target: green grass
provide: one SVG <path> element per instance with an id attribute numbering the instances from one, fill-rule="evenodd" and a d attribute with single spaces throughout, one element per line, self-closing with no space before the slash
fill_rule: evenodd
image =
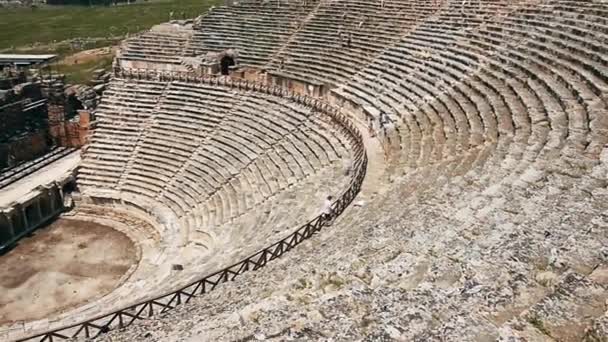
<path id="1" fill-rule="evenodd" d="M 77 38 L 94 40 L 93 47 L 87 46 L 83 48 L 106 46 L 129 33 L 134 33 L 147 29 L 156 24 L 169 20 L 169 13 L 174 11 L 174 19 L 180 19 L 182 11 L 187 18 L 193 18 L 203 13 L 212 5 L 224 3 L 220 0 L 172 0 L 174 1 L 140 2 L 131 5 L 82 7 L 78 6 L 44 6 L 36 9 L 24 8 L 0 8 L 0 50 L 9 51 L 18 49 L 42 52 L 58 52 L 64 55 L 63 50 L 71 47 L 51 46 L 58 42 Z"/>
<path id="2" fill-rule="evenodd" d="M 98 69 L 104 69 L 109 70 L 114 56 L 110 55 L 108 56 L 104 56 L 97 59 L 82 63 L 71 65 L 64 65 L 60 64 L 53 67 L 53 71 L 67 75 L 66 76 L 66 82 L 73 84 L 86 84 L 91 81 L 94 71 Z"/>

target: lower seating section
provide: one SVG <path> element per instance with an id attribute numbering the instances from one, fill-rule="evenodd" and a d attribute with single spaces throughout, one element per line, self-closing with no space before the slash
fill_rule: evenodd
<path id="1" fill-rule="evenodd" d="M 116 78 L 112 82 L 98 110 L 99 121 L 79 173 L 79 183 L 84 195 L 108 190 L 147 199 L 150 204 L 168 207 L 178 219 L 191 222 L 199 229 L 221 225 L 255 208 L 276 194 L 285 190 L 339 161 L 351 158 L 353 140 L 341 128 L 318 109 L 295 103 L 290 99 L 253 91 L 209 84 L 174 81 L 163 82 Z"/>
<path id="2" fill-rule="evenodd" d="M 127 280 L 107 295 L 57 315 L 54 319 L 13 327 L 10 337 L 17 337 L 67 324 L 73 324 L 85 317 L 98 316 L 125 304 L 144 300 L 152 294 L 167 292 L 231 264 L 276 242 L 321 213 L 322 206 L 328 195 L 339 196 L 349 189 L 353 180 L 353 167 L 361 162 L 364 154 L 362 143 L 354 128 L 334 109 L 318 101 L 267 88 L 261 85 L 215 78 L 186 80 L 152 73 L 136 76 L 127 72 L 116 74 L 105 93 L 97 112 L 97 124 L 77 176 L 80 193 L 74 215 L 81 220 L 90 220 L 122 230 L 141 247 L 141 260 Z"/>
<path id="3" fill-rule="evenodd" d="M 102 187 L 110 189 L 116 189 L 121 175 L 127 166 L 132 151 L 138 143 L 145 130 L 151 123 L 153 113 L 168 84 L 159 82 L 115 79 L 109 85 L 104 95 L 104 99 L 97 109 L 96 115 L 99 123 L 92 136 L 88 147 L 85 153 L 87 157 L 83 162 L 79 171 L 80 177 L 79 184 L 84 187 L 89 186 Z"/>

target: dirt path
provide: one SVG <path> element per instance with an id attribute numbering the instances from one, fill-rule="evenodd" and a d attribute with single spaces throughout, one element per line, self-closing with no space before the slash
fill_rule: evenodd
<path id="1" fill-rule="evenodd" d="M 105 47 L 101 48 L 82 51 L 76 53 L 65 57 L 59 61 L 59 64 L 68 65 L 72 65 L 85 63 L 98 60 L 99 59 L 107 56 L 114 55 L 118 48 L 116 45 L 111 47 Z"/>
<path id="2" fill-rule="evenodd" d="M 131 240 L 124 234 L 108 227 L 89 222 L 66 219 L 59 219 L 47 227 L 37 231 L 34 236 L 21 240 L 18 246 L 4 255 L 0 256 L 0 269 L 2 273 L 0 280 L 0 325 L 21 321 L 27 321 L 44 318 L 103 296 L 118 286 L 123 276 L 137 261 L 137 252 Z"/>

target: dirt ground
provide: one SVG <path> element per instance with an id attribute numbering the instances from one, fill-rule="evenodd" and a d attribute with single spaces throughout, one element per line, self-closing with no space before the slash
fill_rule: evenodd
<path id="1" fill-rule="evenodd" d="M 0 325 L 21 321 L 40 319 L 83 304 L 108 293 L 119 285 L 121 278 L 137 260 L 137 252 L 132 242 L 126 235 L 109 227 L 89 222 L 66 219 L 60 219 L 35 232 L 34 236 L 22 239 L 14 249 L 0 256 Z"/>
<path id="2" fill-rule="evenodd" d="M 72 65 L 90 62 L 95 61 L 106 56 L 114 55 L 119 47 L 115 46 L 110 47 L 105 47 L 101 48 L 82 51 L 71 55 L 67 56 L 60 61 L 60 64 L 68 65 Z"/>

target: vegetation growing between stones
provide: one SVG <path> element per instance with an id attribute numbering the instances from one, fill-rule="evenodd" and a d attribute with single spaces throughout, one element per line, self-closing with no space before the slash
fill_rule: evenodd
<path id="1" fill-rule="evenodd" d="M 544 334 L 548 336 L 551 336 L 549 332 L 544 326 L 543 322 L 537 317 L 535 316 L 528 318 L 528 322 L 537 329 Z"/>

